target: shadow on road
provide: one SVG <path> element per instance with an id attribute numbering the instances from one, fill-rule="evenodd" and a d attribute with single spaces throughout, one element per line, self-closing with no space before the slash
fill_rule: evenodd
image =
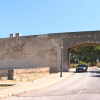
<path id="1" fill-rule="evenodd" d="M 76 73 L 88 73 L 86 72 L 80 71 L 78 72 L 73 72 Z"/>
<path id="2" fill-rule="evenodd" d="M 99 77 L 100 79 L 100 71 L 89 71 L 90 73 L 94 73 L 96 75 L 92 75 L 89 77 Z"/>
<path id="3" fill-rule="evenodd" d="M 92 75 L 89 77 L 99 77 L 100 79 L 100 75 Z"/>
<path id="4" fill-rule="evenodd" d="M 91 73 L 95 73 L 100 74 L 100 71 L 87 71 Z"/>

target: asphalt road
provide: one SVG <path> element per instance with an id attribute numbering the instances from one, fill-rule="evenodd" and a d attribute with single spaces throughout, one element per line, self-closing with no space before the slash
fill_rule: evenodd
<path id="1" fill-rule="evenodd" d="M 44 88 L 40 90 L 35 91 L 31 91 L 20 95 L 11 97 L 4 99 L 2 100 L 100 100 L 100 71 L 97 70 L 91 67 L 89 67 L 88 72 L 82 72 L 78 73 L 74 72 L 70 72 L 68 73 L 73 73 L 73 75 L 72 75 L 68 78 L 67 78 L 60 82 L 51 86 Z"/>

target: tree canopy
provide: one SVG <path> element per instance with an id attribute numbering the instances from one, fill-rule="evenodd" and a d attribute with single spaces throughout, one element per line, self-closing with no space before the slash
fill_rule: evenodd
<path id="1" fill-rule="evenodd" d="M 71 59 L 71 63 L 72 62 L 74 61 L 72 60 L 76 58 L 79 59 L 80 61 L 89 62 L 91 63 L 91 66 L 93 66 L 97 64 L 97 60 L 99 56 L 100 58 L 100 47 L 98 46 L 83 46 L 85 47 L 81 47 L 71 50 L 71 54 L 73 55 Z"/>

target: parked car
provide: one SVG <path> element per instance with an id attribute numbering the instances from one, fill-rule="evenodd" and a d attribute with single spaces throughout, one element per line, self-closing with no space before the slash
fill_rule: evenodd
<path id="1" fill-rule="evenodd" d="M 76 68 L 76 72 L 82 71 L 83 73 L 83 71 L 86 72 L 87 72 L 88 66 L 84 64 L 79 64 Z"/>

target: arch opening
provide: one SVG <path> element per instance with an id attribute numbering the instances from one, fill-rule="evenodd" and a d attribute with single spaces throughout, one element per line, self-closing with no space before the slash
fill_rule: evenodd
<path id="1" fill-rule="evenodd" d="M 72 53 L 72 51 L 78 50 L 78 48 L 85 48 L 86 47 L 86 48 L 93 47 L 95 48 L 98 47 L 98 50 L 97 50 L 96 52 L 93 53 L 93 57 L 95 57 L 93 59 L 95 58 L 95 60 L 98 60 L 98 57 L 100 57 L 100 53 L 97 53 L 100 52 L 100 44 L 99 43 L 84 43 L 84 44 L 78 44 L 78 45 L 75 45 L 71 47 L 68 49 L 68 69 L 70 69 L 73 66 L 73 67 L 76 67 L 76 65 L 78 65 L 80 62 L 81 61 L 82 64 L 82 61 L 81 60 L 84 59 L 82 57 L 84 57 L 85 58 L 86 55 L 84 56 L 84 53 L 83 56 L 82 56 L 82 54 L 80 55 L 81 59 L 78 58 L 79 57 L 78 54 L 76 55 L 77 57 L 75 58 L 75 56 L 72 56 L 75 55 L 75 54 Z M 91 61 L 92 58 L 90 59 L 90 57 L 86 57 L 87 59 L 86 59 L 87 61 L 83 61 L 83 62 L 86 62 L 88 65 L 88 67 L 90 62 L 93 62 Z M 73 57 L 73 64 L 72 64 L 72 60 L 71 57 Z M 90 51 L 93 52 L 92 50 Z M 91 52 L 87 53 L 88 54 Z M 89 56 L 89 55 L 87 55 L 87 56 Z M 86 53 L 86 51 L 85 52 Z M 97 51 L 99 51 L 97 52 Z M 92 48 L 91 48 L 92 49 Z M 84 49 L 83 49 L 84 50 Z M 88 51 L 87 51 L 88 52 Z M 92 64 L 93 65 L 93 64 Z M 95 65 L 96 65 L 96 64 Z"/>

